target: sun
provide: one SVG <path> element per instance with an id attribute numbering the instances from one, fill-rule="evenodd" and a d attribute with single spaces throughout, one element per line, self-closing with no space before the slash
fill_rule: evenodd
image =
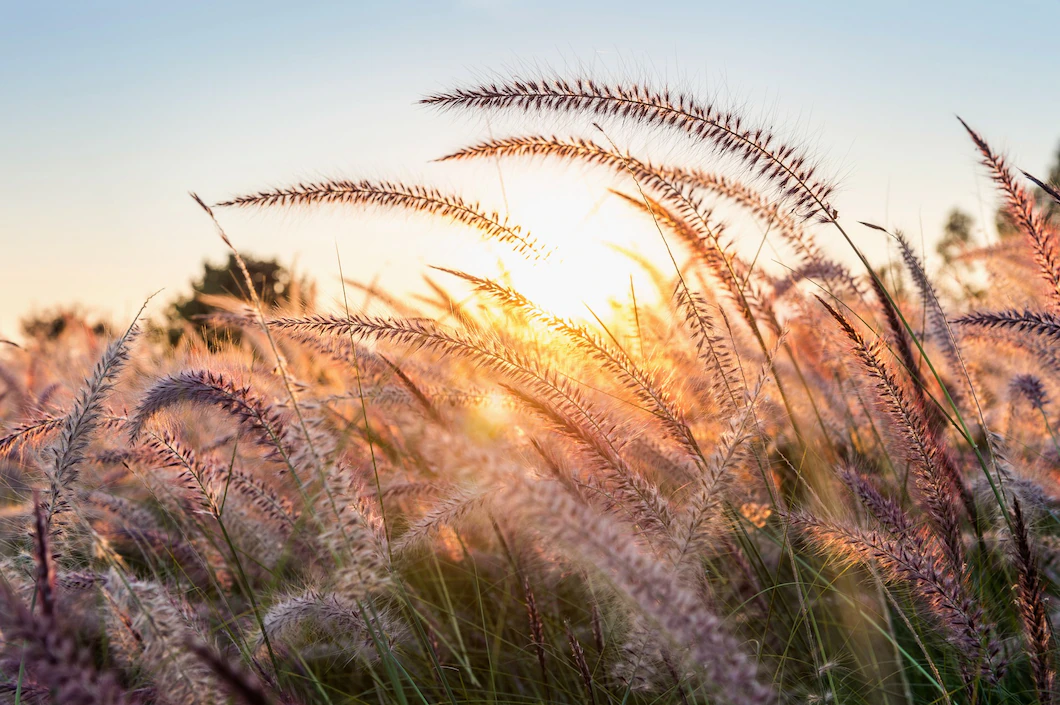
<path id="1" fill-rule="evenodd" d="M 606 318 L 615 304 L 626 305 L 635 298 L 642 302 L 658 298 L 651 279 L 642 266 L 620 250 L 639 252 L 662 268 L 665 256 L 658 233 L 650 219 L 637 212 L 620 198 L 605 190 L 585 193 L 580 189 L 563 189 L 552 185 L 539 187 L 521 197 L 519 205 L 529 214 L 525 220 L 533 237 L 552 250 L 550 257 L 538 262 L 514 257 L 505 258 L 502 266 L 505 282 L 551 314 L 570 319 L 591 321 L 596 317 Z"/>

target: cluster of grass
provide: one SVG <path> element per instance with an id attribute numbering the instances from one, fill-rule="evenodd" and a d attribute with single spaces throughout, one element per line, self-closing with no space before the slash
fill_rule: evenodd
<path id="1" fill-rule="evenodd" d="M 808 157 L 765 128 L 688 96 L 633 85 L 542 79 L 477 86 L 424 99 L 444 109 L 559 114 L 588 128 L 606 117 L 633 131 L 676 135 L 726 161 L 740 179 L 693 164 L 659 164 L 585 137 L 519 136 L 476 144 L 446 158 L 548 160 L 589 165 L 624 176 L 632 215 L 672 256 L 664 267 L 642 262 L 658 290 L 658 307 L 631 301 L 592 325 L 561 318 L 500 281 L 449 269 L 435 300 L 402 301 L 372 290 L 365 305 L 319 312 L 302 296 L 266 306 L 236 252 L 251 297 L 213 300 L 206 324 L 239 336 L 169 341 L 142 334 L 140 317 L 114 338 L 74 325 L 2 356 L 3 555 L 0 564 L 0 695 L 15 703 L 614 703 L 1046 703 L 1055 700 L 1055 648 L 1049 595 L 1058 589 L 1060 440 L 1050 399 L 1060 390 L 1060 233 L 1017 173 L 965 124 L 1023 239 L 960 254 L 985 266 L 966 275 L 998 283 L 977 306 L 941 299 L 909 241 L 894 232 L 909 286 L 889 287 L 871 267 L 832 202 L 832 186 Z M 423 185 L 334 179 L 242 196 L 203 208 L 215 222 L 224 208 L 295 208 L 325 204 L 405 210 L 459 222 L 533 260 L 551 256 L 528 232 L 473 202 Z M 711 210 L 718 202 L 741 212 L 790 253 L 787 271 L 771 274 L 736 251 L 740 236 Z M 839 233 L 863 266 L 854 270 L 816 244 L 822 232 Z"/>

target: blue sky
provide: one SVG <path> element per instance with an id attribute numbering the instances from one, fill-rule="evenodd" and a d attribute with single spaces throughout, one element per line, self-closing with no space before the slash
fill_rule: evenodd
<path id="1" fill-rule="evenodd" d="M 207 258 L 221 259 L 225 248 L 186 194 L 192 189 L 211 199 L 319 175 L 388 176 L 452 185 L 499 208 L 490 172 L 444 168 L 428 160 L 506 126 L 433 113 L 414 103 L 423 94 L 491 75 L 546 66 L 570 73 L 582 68 L 614 77 L 678 84 L 784 126 L 824 157 L 825 168 L 840 178 L 839 209 L 845 220 L 868 220 L 934 239 L 949 209 L 958 204 L 978 217 L 992 209 L 993 196 L 953 115 L 960 114 L 1029 171 L 1043 172 L 1060 139 L 1060 2 L 952 3 L 769 2 L 579 3 L 438 0 L 434 2 L 340 3 L 0 3 L 0 132 L 0 239 L 0 336 L 14 334 L 19 316 L 29 309 L 76 301 L 124 319 L 136 311 L 146 294 L 164 287 L 163 300 L 179 292 Z M 398 289 L 413 287 L 423 266 L 477 245 L 474 237 L 430 222 L 346 213 L 221 215 L 236 244 L 246 251 L 293 261 L 329 286 L 337 276 L 336 246 L 346 273 Z M 566 191 L 591 193 L 583 174 L 557 176 Z M 512 175 L 509 189 L 541 194 L 529 176 Z M 878 235 L 864 232 L 866 247 L 878 257 L 886 256 Z M 512 199 L 533 211 L 532 197 Z"/>

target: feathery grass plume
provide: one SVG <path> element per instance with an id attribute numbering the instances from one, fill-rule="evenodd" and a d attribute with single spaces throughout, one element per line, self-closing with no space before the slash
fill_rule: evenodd
<path id="1" fill-rule="evenodd" d="M 588 705 L 596 705 L 596 699 L 593 684 L 593 677 L 583 648 L 581 644 L 573 630 L 569 621 L 564 622 L 565 633 L 570 647 L 573 660 L 585 686 L 589 702 Z"/>
<path id="2" fill-rule="evenodd" d="M 926 412 L 935 416 L 932 420 L 938 420 L 934 407 L 927 400 L 926 383 L 919 363 L 913 351 L 914 347 L 909 332 L 903 323 L 897 307 L 884 287 L 882 282 L 878 276 L 870 276 L 869 285 L 883 312 L 891 342 L 897 351 L 896 355 L 912 381 L 912 391 L 924 407 Z"/>
<path id="3" fill-rule="evenodd" d="M 901 539 L 912 537 L 916 530 L 908 514 L 894 501 L 883 496 L 870 480 L 859 473 L 852 467 L 845 467 L 839 470 L 839 477 L 849 488 L 879 524 L 896 538 Z M 926 552 L 922 547 L 921 552 Z"/>
<path id="4" fill-rule="evenodd" d="M 215 480 L 222 474 L 215 469 L 209 467 L 199 459 L 197 454 L 167 431 L 156 434 L 152 434 L 142 441 L 142 445 L 153 453 L 162 468 L 176 469 L 181 474 L 181 487 L 193 497 L 208 514 L 217 517 L 221 515 L 221 500 Z"/>
<path id="5" fill-rule="evenodd" d="M 209 668 L 217 679 L 237 700 L 245 705 L 272 705 L 273 701 L 253 675 L 219 654 L 207 645 L 199 641 L 192 640 L 187 643 L 187 648 L 199 658 L 201 662 Z"/>
<path id="6" fill-rule="evenodd" d="M 846 267 L 827 259 L 811 234 L 787 211 L 778 204 L 770 201 L 762 193 L 734 179 L 719 173 L 710 173 L 697 169 L 669 168 L 670 173 L 705 191 L 724 198 L 744 208 L 769 230 L 776 230 L 804 263 L 821 265 L 829 263 L 839 267 L 839 276 L 847 277 L 856 294 L 858 288 Z"/>
<path id="7" fill-rule="evenodd" d="M 545 471 L 544 475 L 549 476 L 567 488 L 570 492 L 584 501 L 588 502 L 587 491 L 598 489 L 598 484 L 590 473 L 582 473 L 566 452 L 566 446 L 558 439 L 530 436 L 528 440 L 531 446 L 543 462 Z"/>
<path id="8" fill-rule="evenodd" d="M 927 320 L 929 336 L 940 344 L 943 356 L 950 368 L 952 374 L 962 378 L 965 384 L 961 387 L 953 387 L 948 390 L 957 408 L 966 413 L 971 400 L 966 396 L 975 397 L 974 386 L 961 356 L 957 340 L 943 310 L 937 294 L 920 261 L 904 234 L 897 230 L 894 234 L 899 246 L 903 260 L 920 294 Z"/>
<path id="9" fill-rule="evenodd" d="M 396 364 L 384 356 L 380 355 L 380 357 L 387 365 L 420 406 L 421 406 L 428 417 L 437 423 L 443 423 L 444 420 L 431 400 L 413 380 Z"/>
<path id="10" fill-rule="evenodd" d="M 263 514 L 281 524 L 293 528 L 300 517 L 300 513 L 289 498 L 279 493 L 265 481 L 248 472 L 231 466 L 223 471 L 226 482 L 230 482 L 233 489 L 245 498 Z M 214 471 L 218 470 L 215 465 L 211 467 Z"/>
<path id="11" fill-rule="evenodd" d="M 10 697 L 13 703 L 16 694 L 21 699 L 21 703 L 28 703 L 32 705 L 48 705 L 50 701 L 50 693 L 48 689 L 35 681 L 23 672 L 21 680 L 17 677 L 18 670 L 22 660 L 17 662 L 3 663 L 0 667 L 6 672 L 13 672 L 17 675 L 12 681 L 0 681 L 0 692 Z"/>
<path id="12" fill-rule="evenodd" d="M 394 549 L 399 555 L 423 548 L 428 539 L 441 529 L 456 524 L 484 508 L 488 508 L 494 501 L 496 490 L 486 490 L 458 487 L 440 500 L 418 521 L 409 527 L 395 543 Z"/>
<path id="13" fill-rule="evenodd" d="M 107 616 L 111 634 L 131 629 L 136 638 L 131 641 L 119 638 L 116 643 L 125 644 L 119 656 L 129 665 L 141 667 L 155 687 L 161 703 L 196 703 L 221 705 L 224 701 L 213 674 L 186 646 L 189 639 L 205 639 L 205 627 L 199 623 L 191 605 L 174 595 L 163 585 L 153 581 L 136 579 L 112 569 L 107 575 L 102 587 L 110 609 Z"/>
<path id="14" fill-rule="evenodd" d="M 352 479 L 346 466 L 340 464 L 325 468 L 328 491 L 320 494 L 316 501 L 321 505 L 318 511 L 322 516 L 335 515 L 330 509 L 332 502 L 337 509 L 337 526 L 325 528 L 320 538 L 323 545 L 339 560 L 333 576 L 334 590 L 342 598 L 352 603 L 358 603 L 391 587 L 392 581 L 388 539 L 381 520 L 377 515 L 360 484 Z"/>
<path id="15" fill-rule="evenodd" d="M 207 512 L 219 517 L 225 487 L 244 497 L 266 517 L 275 520 L 277 524 L 293 528 L 299 517 L 299 512 L 289 498 L 280 493 L 260 478 L 233 465 L 222 467 L 207 458 L 203 459 L 169 432 L 165 430 L 141 439 L 140 443 L 163 468 L 177 469 L 183 477 L 183 487 L 193 495 L 198 496 Z"/>
<path id="16" fill-rule="evenodd" d="M 1031 195 L 1016 180 L 1004 157 L 994 152 L 981 135 L 958 117 L 982 156 L 982 161 L 989 171 L 992 179 L 1005 200 L 1005 209 L 1026 236 L 1032 249 L 1041 274 L 1047 283 L 1053 308 L 1060 305 L 1060 237 L 1038 210 Z"/>
<path id="17" fill-rule="evenodd" d="M 673 669 L 666 664 L 669 659 L 667 652 L 671 647 L 666 638 L 649 620 L 639 615 L 631 615 L 618 647 L 618 656 L 611 668 L 611 676 L 632 692 L 657 694 L 673 686 L 680 679 L 673 675 Z M 686 674 L 686 678 L 690 679 L 694 674 Z"/>
<path id="18" fill-rule="evenodd" d="M 612 152 L 586 139 L 534 135 L 492 140 L 474 145 L 442 157 L 439 161 L 455 161 L 479 158 L 553 156 L 563 159 L 599 165 L 619 173 L 629 172 L 651 190 L 655 191 L 682 210 L 688 208 L 693 195 L 687 187 L 703 190 L 731 201 L 748 210 L 768 228 L 774 229 L 791 245 L 802 260 L 822 271 L 826 271 L 858 295 L 860 288 L 844 265 L 826 259 L 809 233 L 786 211 L 753 189 L 727 176 L 682 167 L 662 166 L 639 160 L 627 153 Z M 720 226 L 715 225 L 707 230 L 720 235 Z"/>
<path id="19" fill-rule="evenodd" d="M 689 186 L 688 179 L 681 171 L 657 167 L 628 155 L 607 150 L 589 141 L 576 139 L 564 141 L 553 137 L 526 137 L 491 141 L 449 155 L 442 160 L 466 159 L 476 157 L 552 155 L 568 159 L 578 159 L 608 168 L 619 173 L 628 173 L 637 181 L 638 187 L 646 188 L 661 200 L 657 205 L 650 197 L 634 198 L 615 192 L 639 208 L 647 208 L 650 215 L 667 223 L 691 251 L 708 266 L 730 291 L 735 301 L 742 305 L 749 324 L 757 331 L 757 321 L 752 309 L 766 309 L 767 296 L 759 290 L 751 279 L 749 270 L 721 239 L 723 225 L 713 221 L 712 216 Z M 673 208 L 674 213 L 668 212 L 665 207 Z"/>
<path id="20" fill-rule="evenodd" d="M 959 317 L 954 322 L 961 326 L 987 330 L 1017 339 L 1024 335 L 1035 336 L 1052 345 L 1060 344 L 1060 316 L 1046 311 L 1022 311 L 1007 310 L 994 312 L 975 312 Z"/>
<path id="21" fill-rule="evenodd" d="M 1042 367 L 1044 371 L 1053 375 L 1060 374 L 1060 349 L 1047 338 L 1031 334 L 1020 335 L 1015 333 L 989 327 L 966 326 L 962 327 L 962 339 L 986 345 L 995 346 L 1022 354 L 1027 356 Z"/>
<path id="22" fill-rule="evenodd" d="M 131 499 L 100 491 L 84 493 L 82 500 L 86 503 L 101 509 L 120 518 L 124 522 L 146 529 L 159 529 L 159 523 L 150 511 Z"/>
<path id="23" fill-rule="evenodd" d="M 49 495 L 47 500 L 46 525 L 51 528 L 54 517 L 70 508 L 68 494 L 78 478 L 78 471 L 94 432 L 100 424 L 104 413 L 103 404 L 116 383 L 119 375 L 129 359 L 129 347 L 139 333 L 138 315 L 123 335 L 111 343 L 80 391 L 71 410 L 64 419 L 59 438 L 52 448 L 54 463 L 49 472 Z"/>
<path id="24" fill-rule="evenodd" d="M 653 192 L 665 204 L 673 208 L 701 239 L 709 240 L 721 248 L 719 238 L 724 227 L 719 223 L 713 222 L 711 214 L 690 191 L 687 185 L 670 171 L 640 160 L 628 154 L 623 154 L 605 149 L 587 140 L 573 139 L 565 141 L 552 137 L 525 137 L 486 142 L 443 157 L 440 161 L 490 157 L 515 156 L 555 156 L 570 160 L 578 159 L 587 163 L 602 166 L 620 174 L 628 173 L 646 189 Z"/>
<path id="25" fill-rule="evenodd" d="M 44 413 L 51 405 L 52 398 L 61 391 L 62 385 L 57 382 L 53 382 L 46 387 L 36 395 L 32 408 L 37 413 Z"/>
<path id="26" fill-rule="evenodd" d="M 747 126 L 739 115 L 699 102 L 689 95 L 674 95 L 668 90 L 656 91 L 644 85 L 605 85 L 589 79 L 542 78 L 490 84 L 431 95 L 421 100 L 424 104 L 445 108 L 517 110 L 529 112 L 587 113 L 596 116 L 620 118 L 648 126 L 668 128 L 683 132 L 714 147 L 720 153 L 735 157 L 750 170 L 766 180 L 778 195 L 786 199 L 806 218 L 817 216 L 833 220 L 838 214 L 828 201 L 834 188 L 819 178 L 808 158 L 792 146 L 781 143 L 768 128 Z"/>
<path id="27" fill-rule="evenodd" d="M 124 539 L 132 543 L 142 558 L 158 566 L 160 559 L 167 559 L 163 565 L 173 565 L 178 573 L 177 581 L 184 585 L 206 586 L 211 584 L 224 588 L 231 586 L 231 577 L 226 572 L 222 557 L 208 546 L 200 546 L 184 537 L 174 536 L 164 530 L 136 525 L 121 517 L 119 525 L 99 529 L 97 534 L 113 544 Z M 100 582 L 100 578 L 92 575 L 90 584 L 85 582 L 86 578 L 65 578 L 68 585 L 71 579 L 78 590 Z M 94 504 L 102 504 L 101 499 L 106 496 L 96 493 L 89 500 Z"/>
<path id="28" fill-rule="evenodd" d="M 981 616 L 981 608 L 973 605 L 959 573 L 955 573 L 938 542 L 937 537 L 929 534 L 893 500 L 883 497 L 875 486 L 851 467 L 840 469 L 840 477 L 883 529 L 890 534 L 890 540 L 873 533 L 862 549 L 869 548 L 879 563 L 882 550 L 891 552 L 887 555 L 894 560 L 884 566 L 892 577 L 899 577 L 909 582 L 928 581 L 935 585 L 913 585 L 914 592 L 926 598 L 929 605 L 945 620 L 948 607 L 939 610 L 938 595 L 939 590 L 949 590 L 949 604 L 964 604 L 963 610 L 977 622 Z M 985 639 L 986 664 L 977 664 L 987 671 L 990 679 L 996 679 L 1003 673 L 1005 666 L 998 658 L 1000 648 L 992 625 L 983 623 L 980 644 Z M 855 543 L 866 534 L 861 533 L 850 539 Z M 966 673 L 972 664 L 970 660 L 965 666 Z M 919 567 L 912 565 L 917 560 L 921 561 Z M 876 539 L 876 546 L 872 547 L 872 539 Z M 861 552 L 863 558 L 870 554 Z M 823 535 L 815 532 L 818 539 Z"/>
<path id="29" fill-rule="evenodd" d="M 756 407 L 767 377 L 762 375 L 745 406 L 728 419 L 728 428 L 720 435 L 701 475 L 693 482 L 692 492 L 679 518 L 680 527 L 676 541 L 678 547 L 675 556 L 675 565 L 679 570 L 685 568 L 688 561 L 703 553 L 711 537 L 712 524 L 719 519 L 719 508 L 725 500 L 724 487 L 731 471 L 748 453 L 747 444 L 753 435 L 754 417 Z"/>
<path id="30" fill-rule="evenodd" d="M 1028 401 L 1034 408 L 1044 412 L 1044 408 L 1049 402 L 1048 396 L 1044 386 L 1040 378 L 1030 374 L 1021 374 L 1014 376 L 1010 383 L 1010 388 L 1016 393 Z"/>
<path id="31" fill-rule="evenodd" d="M 64 589 L 74 591 L 83 591 L 90 590 L 101 582 L 102 578 L 98 574 L 89 572 L 71 572 L 57 576 L 57 584 Z"/>
<path id="32" fill-rule="evenodd" d="M 843 314 L 818 297 L 819 301 L 836 321 L 852 345 L 854 355 L 870 378 L 881 406 L 890 420 L 903 459 L 913 467 L 918 487 L 931 519 L 956 570 L 964 570 L 964 549 L 956 503 L 962 502 L 974 522 L 976 514 L 973 500 L 957 469 L 937 435 L 927 424 L 922 405 L 909 397 L 880 355 L 880 343 L 878 339 L 870 344 Z"/>
<path id="33" fill-rule="evenodd" d="M 19 674 L 14 689 L 18 693 L 24 677 L 30 686 L 27 690 L 32 692 L 36 685 L 55 698 L 54 702 L 82 705 L 134 705 L 137 701 L 127 696 L 113 673 L 96 671 L 88 652 L 79 648 L 73 637 L 65 632 L 59 622 L 55 601 L 56 576 L 50 548 L 50 530 L 45 509 L 35 494 L 34 500 L 37 582 L 37 598 L 41 605 L 40 617 L 33 615 L 14 591 L 6 579 L 0 578 L 0 628 L 3 634 L 0 647 L 16 666 L 12 675 Z"/>
<path id="34" fill-rule="evenodd" d="M 646 213 L 656 223 L 677 235 L 691 252 L 725 288 L 734 304 L 739 307 L 741 314 L 753 330 L 757 330 L 759 317 L 767 323 L 772 323 L 769 304 L 771 297 L 759 287 L 753 273 L 716 238 L 714 229 L 697 228 L 686 219 L 649 196 L 636 197 L 617 191 L 611 191 L 638 210 Z M 690 206 L 694 219 L 703 220 L 697 206 Z"/>
<path id="35" fill-rule="evenodd" d="M 377 639 L 382 648 L 390 648 L 404 633 L 392 614 L 384 609 L 373 608 L 371 617 L 367 619 L 361 606 L 349 602 L 334 594 L 310 590 L 292 597 L 282 597 L 271 606 L 263 618 L 264 631 L 271 643 L 289 651 L 297 658 L 325 658 L 338 654 L 346 663 L 357 661 L 369 663 L 378 658 Z M 257 642 L 259 647 L 266 643 L 260 634 Z"/>
<path id="36" fill-rule="evenodd" d="M 650 469 L 653 474 L 668 481 L 683 484 L 699 476 L 700 465 L 682 451 L 671 449 L 669 444 L 658 442 L 649 434 L 644 434 L 631 441 L 624 449 L 624 453 L 632 465 Z M 650 476 L 648 472 L 642 471 L 645 475 Z"/>
<path id="37" fill-rule="evenodd" d="M 5 581 L 0 581 L 0 625 L 4 637 L 0 645 L 14 666 L 12 692 L 19 692 L 19 685 L 26 685 L 23 695 L 28 695 L 39 689 L 50 696 L 46 702 L 65 703 L 80 705 L 137 705 L 141 700 L 129 696 L 119 683 L 115 674 L 107 671 L 101 672 L 94 667 L 90 653 L 79 648 L 75 640 L 62 632 L 52 619 L 34 617 Z M 25 684 L 17 680 L 20 668 L 24 669 Z"/>
<path id="38" fill-rule="evenodd" d="M 180 492 L 176 498 L 177 509 L 183 513 L 203 513 L 213 518 L 222 533 L 227 535 L 255 556 L 256 562 L 267 563 L 275 552 L 267 543 L 271 538 L 278 544 L 295 537 L 298 514 L 289 500 L 277 494 L 261 481 L 231 464 L 222 466 L 208 457 L 202 457 L 165 430 L 159 433 L 152 433 L 140 441 L 142 447 L 152 452 L 158 469 L 174 470 L 178 473 L 176 485 Z M 192 547 L 180 544 L 169 552 L 179 563 L 212 572 L 223 586 L 230 585 L 233 577 L 225 557 L 212 542 L 208 534 L 204 541 L 194 541 Z M 258 510 L 260 515 L 247 511 L 248 505 Z M 231 517 L 238 518 L 234 523 L 224 521 Z M 186 556 L 190 549 L 192 556 Z M 145 536 L 152 544 L 151 537 Z"/>
<path id="39" fill-rule="evenodd" d="M 338 317 L 332 316 L 310 316 L 299 318 L 274 318 L 268 324 L 278 329 L 325 335 L 347 335 L 397 343 L 414 349 L 421 348 L 468 359 L 526 390 L 529 394 L 523 393 L 510 386 L 505 388 L 522 402 L 572 436 L 600 459 L 610 474 L 610 479 L 633 505 L 634 513 L 665 534 L 673 519 L 657 489 L 633 471 L 618 452 L 619 443 L 610 420 L 586 400 L 572 383 L 529 357 L 494 340 L 463 332 L 445 329 L 427 320 L 405 320 L 363 316 Z"/>
<path id="40" fill-rule="evenodd" d="M 528 578 L 523 577 L 523 587 L 528 620 L 530 628 L 531 642 L 537 658 L 545 691 L 545 697 L 546 703 L 552 699 L 549 675 L 546 658 L 544 629 L 541 617 L 537 607 L 536 599 Z"/>
<path id="41" fill-rule="evenodd" d="M 959 657 L 971 673 L 980 672 L 996 680 L 996 647 L 990 625 L 986 622 L 981 608 L 971 597 L 940 551 L 925 550 L 925 540 L 914 531 L 901 536 L 885 536 L 874 530 L 870 531 L 845 526 L 818 518 L 807 513 L 797 512 L 787 516 L 791 525 L 807 535 L 819 548 L 848 562 L 870 562 L 880 567 L 890 581 L 907 584 L 929 612 L 944 629 L 951 644 L 957 649 Z M 922 539 L 910 541 L 906 538 Z"/>
<path id="42" fill-rule="evenodd" d="M 467 202 L 458 196 L 445 194 L 434 188 L 384 181 L 329 180 L 320 182 L 302 183 L 286 188 L 240 196 L 216 204 L 217 207 L 305 207 L 318 204 L 340 204 L 403 209 L 451 219 L 480 232 L 488 239 L 496 240 L 512 247 L 517 253 L 534 260 L 547 258 L 549 253 L 528 234 L 524 234 L 519 226 L 509 225 L 506 219 L 495 213 L 482 210 L 478 204 Z"/>
<path id="43" fill-rule="evenodd" d="M 1025 176 L 1041 189 L 1055 201 L 1060 205 L 1060 191 L 1056 187 L 1041 180 L 1026 172 L 1022 172 Z"/>
<path id="44" fill-rule="evenodd" d="M 859 297 L 864 295 L 860 284 L 844 265 L 830 260 L 823 260 L 816 262 L 811 262 L 794 269 L 784 278 L 775 283 L 772 292 L 773 298 L 780 299 L 793 289 L 800 282 L 810 280 L 819 280 L 825 284 L 827 288 L 830 284 L 835 295 L 847 292 Z"/>
<path id="45" fill-rule="evenodd" d="M 53 432 L 61 428 L 66 422 L 66 417 L 45 416 L 38 419 L 25 422 L 15 427 L 5 436 L 0 439 L 0 456 L 7 456 L 13 453 L 15 449 L 24 444 L 34 444 Z"/>
<path id="46" fill-rule="evenodd" d="M 702 295 L 694 292 L 685 293 L 678 290 L 676 294 L 678 311 L 683 313 L 685 321 L 691 330 L 691 335 L 699 357 L 713 374 L 712 380 L 711 397 L 724 412 L 731 414 L 743 406 L 746 389 L 742 361 L 731 337 L 719 330 L 709 303 Z"/>
<path id="47" fill-rule="evenodd" d="M 733 703 L 770 703 L 776 700 L 775 692 L 759 681 L 757 664 L 744 651 L 736 638 L 729 633 L 718 616 L 707 610 L 696 595 L 682 587 L 677 579 L 661 562 L 642 550 L 622 526 L 575 499 L 559 484 L 551 481 L 509 486 L 500 500 L 512 516 L 526 518 L 518 525 L 540 535 L 544 540 L 558 543 L 597 568 L 651 620 L 684 649 L 690 662 L 704 677 L 706 686 L 715 697 Z"/>
<path id="48" fill-rule="evenodd" d="M 37 567 L 36 597 L 40 604 L 41 615 L 46 620 L 51 620 L 55 618 L 55 608 L 56 576 L 54 559 L 50 547 L 49 530 L 45 510 L 41 503 L 38 491 L 34 491 L 33 496 L 35 527 L 34 537 Z"/>
<path id="49" fill-rule="evenodd" d="M 662 421 L 668 433 L 694 457 L 702 457 L 702 453 L 682 413 L 669 393 L 650 372 L 643 369 L 620 347 L 610 345 L 586 327 L 555 315 L 543 309 L 515 290 L 492 281 L 454 270 L 441 268 L 446 272 L 472 284 L 475 290 L 498 302 L 507 310 L 518 311 L 531 320 L 539 322 L 554 332 L 560 334 L 575 347 L 621 379 L 623 386 L 633 392 L 636 398 L 651 409 L 653 414 Z"/>
<path id="50" fill-rule="evenodd" d="M 268 404 L 252 391 L 249 385 L 240 386 L 223 373 L 210 370 L 187 370 L 159 379 L 143 396 L 129 425 L 129 435 L 134 441 L 139 437 L 148 421 L 158 412 L 174 405 L 186 403 L 217 407 L 233 416 L 244 430 L 251 434 L 261 446 L 276 450 L 285 460 L 294 456 L 294 450 L 288 436 L 286 421 L 273 406 Z"/>
<path id="51" fill-rule="evenodd" d="M 658 226 L 664 226 L 678 236 L 685 246 L 726 288 L 752 330 L 759 338 L 759 318 L 771 326 L 774 334 L 778 332 L 771 306 L 772 297 L 759 286 L 761 272 L 743 262 L 728 243 L 722 240 L 723 225 L 713 221 L 711 213 L 703 204 L 701 199 L 683 182 L 675 181 L 669 173 L 642 166 L 647 171 L 644 175 L 630 168 L 637 180 L 640 196 L 634 197 L 612 189 L 612 192 L 639 210 L 646 212 Z M 659 201 L 645 194 L 640 185 L 644 178 L 651 179 L 647 183 L 658 196 Z"/>
<path id="52" fill-rule="evenodd" d="M 611 432 L 606 436 L 599 434 L 570 416 L 546 399 L 535 398 L 518 389 L 501 384 L 505 389 L 525 407 L 553 426 L 554 430 L 575 441 L 598 459 L 598 465 L 608 488 L 614 490 L 607 493 L 620 509 L 628 513 L 640 528 L 670 547 L 673 541 L 674 516 L 668 501 L 656 484 L 636 472 L 619 452 L 612 438 L 618 434 Z M 556 383 L 567 387 L 567 383 L 557 378 Z M 574 392 L 573 387 L 568 387 L 568 392 Z"/>
<path id="53" fill-rule="evenodd" d="M 1054 702 L 1056 674 L 1052 646 L 1052 632 L 1045 601 L 1046 585 L 1039 568 L 1039 558 L 1031 547 L 1029 531 L 1021 505 L 1017 497 L 1012 497 L 1012 517 L 1013 558 L 1019 575 L 1016 587 L 1016 602 L 1021 619 L 1026 647 L 1032 664 L 1032 670 L 1039 701 L 1043 705 Z"/>

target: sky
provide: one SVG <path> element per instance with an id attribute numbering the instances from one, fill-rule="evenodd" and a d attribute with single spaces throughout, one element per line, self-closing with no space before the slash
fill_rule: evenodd
<path id="1" fill-rule="evenodd" d="M 570 250 L 574 271 L 609 268 L 614 262 L 587 245 L 613 239 L 652 249 L 659 238 L 605 196 L 611 182 L 584 170 L 542 171 L 515 164 L 472 166 L 431 164 L 434 158 L 489 135 L 541 131 L 541 122 L 440 114 L 415 103 L 423 95 L 489 77 L 556 71 L 677 86 L 771 124 L 810 148 L 841 187 L 837 203 L 843 222 L 867 221 L 902 229 L 928 249 L 955 205 L 988 222 L 996 200 L 954 115 L 959 114 L 1027 171 L 1044 173 L 1060 141 L 1060 2 L 820 2 L 552 2 L 513 0 L 435 0 L 431 2 L 91 2 L 13 3 L 0 2 L 0 337 L 17 337 L 17 320 L 27 312 L 73 302 L 126 322 L 153 291 L 164 290 L 151 304 L 156 314 L 200 272 L 203 259 L 222 260 L 226 248 L 187 192 L 215 201 L 236 194 L 323 176 L 390 178 L 440 185 L 503 211 Z M 332 303 L 339 272 L 398 291 L 416 290 L 429 264 L 488 267 L 498 251 L 481 247 L 473 234 L 421 218 L 345 211 L 220 213 L 221 222 L 241 251 L 290 263 L 318 280 Z M 658 138 L 642 146 L 673 159 L 689 153 L 681 141 Z M 882 233 L 855 230 L 874 259 L 887 256 Z M 584 123 L 567 121 L 546 129 L 587 134 Z M 589 281 L 609 287 L 604 273 Z"/>

